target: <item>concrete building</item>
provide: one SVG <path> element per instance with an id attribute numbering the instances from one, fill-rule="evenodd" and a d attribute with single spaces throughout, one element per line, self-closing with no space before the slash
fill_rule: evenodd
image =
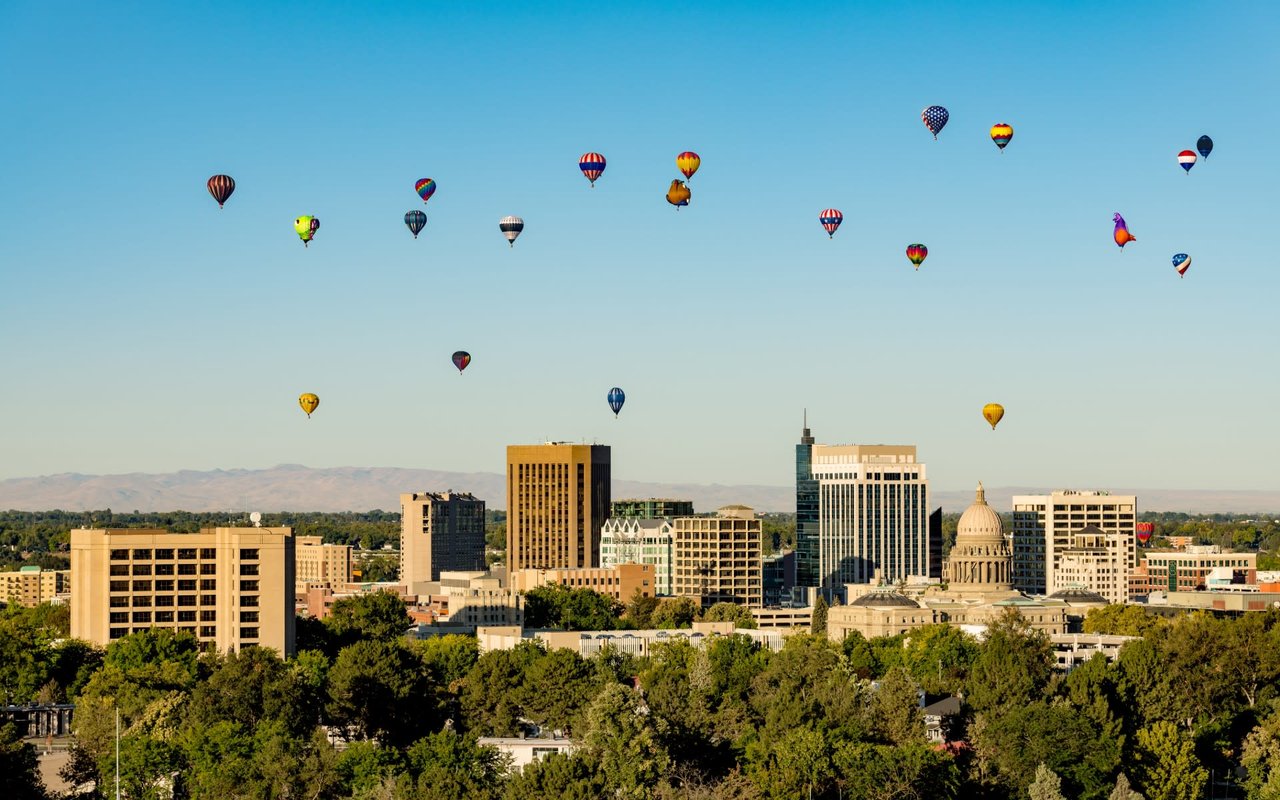
<path id="1" fill-rule="evenodd" d="M 569 738 L 556 736 L 538 736 L 536 737 L 480 737 L 477 741 L 478 746 L 491 748 L 510 757 L 510 768 L 514 771 L 521 771 L 530 764 L 553 754 L 572 754 L 579 746 Z"/>
<path id="2" fill-rule="evenodd" d="M 611 503 L 610 517 L 632 519 L 666 519 L 683 516 L 691 516 L 695 514 L 693 502 L 688 500 L 661 498 L 647 498 L 645 499 L 628 499 L 616 500 Z"/>
<path id="3" fill-rule="evenodd" d="M 512 591 L 519 593 L 527 592 L 542 586 L 558 584 L 571 588 L 584 588 L 608 595 L 619 602 L 626 603 L 638 592 L 643 596 L 655 597 L 655 569 L 653 564 L 622 563 L 610 568 L 568 569 L 524 569 L 509 573 Z"/>
<path id="4" fill-rule="evenodd" d="M 27 607 L 31 607 L 50 602 L 67 599 L 70 588 L 70 570 L 45 570 L 38 566 L 22 566 L 17 571 L 0 572 L 0 602 L 11 603 Z"/>
<path id="5" fill-rule="evenodd" d="M 600 567 L 608 569 L 627 563 L 649 564 L 654 567 L 654 589 L 657 596 L 669 596 L 673 594 L 674 527 L 670 519 L 627 517 L 611 517 L 602 527 L 600 543 Z"/>
<path id="6" fill-rule="evenodd" d="M 1066 537 L 1066 546 L 1057 550 L 1058 563 L 1054 581 L 1057 591 L 1070 587 L 1084 588 L 1097 593 L 1112 603 L 1124 603 L 1128 598 L 1128 583 L 1131 567 L 1126 561 L 1132 551 L 1133 541 L 1128 535 L 1115 530 L 1105 531 L 1092 524 Z"/>
<path id="7" fill-rule="evenodd" d="M 675 556 L 674 595 L 694 598 L 705 608 L 720 602 L 729 602 L 756 608 L 763 606 L 763 593 L 761 567 L 762 547 L 762 523 L 750 507 L 733 504 L 720 509 L 715 516 L 677 518 L 674 522 Z"/>
<path id="8" fill-rule="evenodd" d="M 1216 573 L 1216 588 L 1238 587 L 1242 589 L 1259 583 L 1256 565 L 1257 553 L 1223 553 L 1217 545 L 1189 545 L 1182 551 L 1144 551 L 1140 562 L 1128 577 L 1128 597 L 1132 600 L 1144 600 L 1154 592 L 1187 592 L 1210 589 L 1210 577 Z"/>
<path id="9" fill-rule="evenodd" d="M 416 584 L 438 580 L 442 571 L 483 571 L 485 567 L 485 503 L 470 494 L 450 491 L 440 493 L 427 492 L 401 494 L 402 524 L 400 544 L 400 581 L 414 591 Z"/>
<path id="10" fill-rule="evenodd" d="M 528 640 L 538 641 L 548 648 L 562 648 L 574 650 L 587 659 L 606 648 L 611 648 L 622 654 L 644 657 L 649 655 L 654 647 L 665 643 L 684 640 L 695 646 L 701 646 L 717 637 L 736 635 L 745 636 L 761 646 L 776 652 L 783 647 L 784 635 L 778 630 L 735 629 L 733 622 L 694 622 L 691 628 L 667 630 L 573 631 L 529 631 L 517 626 L 478 627 L 476 633 L 481 653 L 497 650 L 513 649 L 520 642 Z"/>
<path id="11" fill-rule="evenodd" d="M 804 542 L 798 526 L 798 580 L 815 580 L 820 592 L 829 600 L 843 599 L 843 585 L 883 580 L 891 583 L 931 574 L 930 554 L 938 549 L 931 546 L 928 506 L 928 486 L 925 465 L 918 462 L 915 446 L 861 445 L 807 445 L 811 459 L 810 475 L 817 485 L 818 509 L 815 541 L 811 541 L 814 531 L 812 520 L 805 520 Z M 805 484 L 806 497 L 812 486 Z"/>
<path id="12" fill-rule="evenodd" d="M 295 542 L 290 527 L 224 528 L 220 527 L 193 534 L 172 533 L 155 529 L 77 529 L 71 531 L 71 579 L 72 595 L 71 636 L 104 646 L 126 635 L 154 627 L 187 631 L 220 653 L 251 646 L 271 647 L 286 657 L 293 654 L 295 625 Z"/>
<path id="13" fill-rule="evenodd" d="M 508 625 L 523 625 L 523 598 L 503 585 L 500 578 L 489 572 L 459 572 L 442 572 L 439 580 L 425 585 L 425 592 L 419 595 L 419 604 L 426 600 L 435 615 L 437 625 L 473 630 L 479 626 Z"/>
<path id="14" fill-rule="evenodd" d="M 352 549 L 351 545 L 325 544 L 321 536 L 296 536 L 295 541 L 295 593 L 303 598 L 311 588 L 331 588 L 353 582 L 352 561 Z"/>
<path id="15" fill-rule="evenodd" d="M 1120 569 L 1125 576 L 1136 566 L 1136 532 L 1137 498 L 1131 495 L 1121 496 L 1095 491 L 1055 491 L 1050 495 L 1013 496 L 1012 546 L 1013 550 L 1013 584 L 1016 589 L 1029 594 L 1049 594 L 1074 585 L 1077 575 L 1088 568 L 1078 561 L 1068 581 L 1059 575 L 1064 552 L 1077 550 L 1074 535 L 1093 525 L 1108 535 L 1103 541 L 1107 549 L 1108 569 Z M 1090 590 L 1099 591 L 1096 586 L 1087 586 Z"/>
<path id="16" fill-rule="evenodd" d="M 610 506 L 611 476 L 610 450 L 609 446 L 549 443 L 540 445 L 513 445 L 507 447 L 507 567 L 512 572 L 523 569 L 583 569 L 599 566 L 600 531 L 606 521 Z"/>

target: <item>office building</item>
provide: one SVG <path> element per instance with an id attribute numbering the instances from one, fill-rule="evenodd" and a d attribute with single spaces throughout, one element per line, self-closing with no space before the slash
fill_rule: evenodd
<path id="1" fill-rule="evenodd" d="M 628 563 L 648 564 L 654 566 L 655 594 L 661 596 L 673 595 L 674 534 L 671 519 L 627 518 L 611 517 L 602 528 L 600 542 L 600 566 L 605 569 Z"/>
<path id="2" fill-rule="evenodd" d="M 439 580 L 442 571 L 484 571 L 486 566 L 485 503 L 470 494 L 450 490 L 442 493 L 425 492 L 401 494 L 402 524 L 400 544 L 400 581 L 414 594 L 417 584 Z"/>
<path id="3" fill-rule="evenodd" d="M 290 527 L 225 528 L 221 527 L 190 534 L 175 533 L 154 529 L 77 529 L 71 531 L 71 636 L 104 646 L 129 634 L 157 627 L 190 632 L 206 645 L 222 653 L 251 646 L 272 647 L 284 656 L 293 655 L 295 622 L 295 542 Z"/>
<path id="4" fill-rule="evenodd" d="M 815 440 L 807 424 L 807 414 L 806 410 L 800 443 L 796 447 L 796 578 L 798 587 L 818 587 L 821 582 L 819 568 L 819 503 L 818 482 L 812 475 L 812 456 Z"/>
<path id="5" fill-rule="evenodd" d="M 794 550 L 785 550 L 762 557 L 762 581 L 763 603 L 766 608 L 775 608 L 793 602 L 793 590 L 796 585 L 796 554 Z"/>
<path id="6" fill-rule="evenodd" d="M 296 536 L 295 541 L 295 593 L 303 598 L 311 588 L 334 588 L 353 582 L 352 559 L 352 547 L 348 545 L 324 543 L 321 536 Z"/>
<path id="7" fill-rule="evenodd" d="M 1105 531 L 1092 524 L 1067 536 L 1066 546 L 1057 551 L 1058 563 L 1055 575 L 1055 584 L 1059 590 L 1067 588 L 1083 588 L 1103 596 L 1111 603 L 1124 603 L 1128 598 L 1128 584 L 1132 566 L 1128 563 L 1124 538 L 1128 535 L 1117 531 Z"/>
<path id="8" fill-rule="evenodd" d="M 1136 529 L 1137 503 L 1135 496 L 1111 495 L 1105 492 L 1065 490 L 1046 495 L 1024 495 L 1012 497 L 1013 515 L 1012 536 L 1014 589 L 1030 594 L 1051 594 L 1061 589 L 1078 586 L 1080 576 L 1090 571 L 1084 562 L 1099 556 L 1081 553 L 1075 535 L 1091 525 L 1103 532 L 1105 538 L 1087 540 L 1107 548 L 1105 559 L 1109 565 L 1099 569 L 1118 569 L 1126 577 L 1136 565 Z M 1063 577 L 1061 570 L 1064 554 L 1074 559 L 1068 567 L 1069 579 Z M 1095 586 L 1080 587 L 1100 591 Z M 1124 596 L 1112 602 L 1124 602 Z"/>
<path id="9" fill-rule="evenodd" d="M 1257 553 L 1222 552 L 1217 545 L 1190 545 L 1180 552 L 1162 551 L 1144 551 L 1140 562 L 1129 576 L 1129 600 L 1144 600 L 1154 592 L 1184 592 L 1201 591 L 1212 588 L 1261 589 L 1256 565 Z M 1217 578 L 1214 585 L 1210 585 L 1211 578 Z"/>
<path id="10" fill-rule="evenodd" d="M 0 572 L 0 602 L 30 607 L 66 598 L 69 591 L 70 577 L 70 570 L 45 570 L 38 566 L 22 566 L 17 571 Z"/>
<path id="11" fill-rule="evenodd" d="M 629 602 L 637 592 L 646 597 L 654 597 L 655 572 L 652 564 L 623 563 L 610 568 L 560 569 L 525 569 L 509 572 L 512 592 L 522 593 L 547 585 L 558 584 L 574 589 L 589 589 L 609 596 L 622 603 Z"/>
<path id="12" fill-rule="evenodd" d="M 719 602 L 729 602 L 756 608 L 763 606 L 762 568 L 762 523 L 750 507 L 733 504 L 720 509 L 715 516 L 677 518 L 674 522 L 675 556 L 674 595 L 695 598 L 704 609 Z"/>
<path id="13" fill-rule="evenodd" d="M 936 573 L 930 562 L 931 552 L 937 552 L 937 546 L 931 542 L 928 506 L 928 486 L 925 465 L 918 462 L 915 446 L 871 445 L 813 445 L 809 445 L 811 460 L 809 471 L 817 485 L 818 513 L 816 541 L 812 536 L 812 524 L 806 534 L 808 541 L 797 541 L 798 568 L 804 565 L 805 547 L 817 573 L 803 573 L 797 578 L 815 580 L 817 588 L 828 601 L 844 599 L 844 585 L 879 580 L 892 583 Z"/>
<path id="14" fill-rule="evenodd" d="M 581 569 L 599 566 L 600 530 L 607 519 L 611 501 L 610 450 L 609 446 L 560 443 L 516 445 L 507 447 L 507 567 L 512 572 L 523 569 Z"/>
<path id="15" fill-rule="evenodd" d="M 695 512 L 692 501 L 662 498 L 649 498 L 645 499 L 626 499 L 613 501 L 611 505 L 610 518 L 667 519 L 682 516 L 693 516 Z"/>

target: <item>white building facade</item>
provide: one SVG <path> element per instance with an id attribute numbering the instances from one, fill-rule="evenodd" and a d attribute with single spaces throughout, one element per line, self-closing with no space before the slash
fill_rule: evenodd
<path id="1" fill-rule="evenodd" d="M 1112 602 L 1126 602 L 1128 575 L 1136 565 L 1137 497 L 1132 495 L 1112 495 L 1106 492 L 1065 490 L 1046 495 L 1015 495 L 1012 500 L 1013 588 L 1028 594 L 1051 594 L 1065 588 L 1085 588 L 1102 595 Z"/>
<path id="2" fill-rule="evenodd" d="M 606 521 L 601 530 L 600 549 L 600 566 L 606 569 L 629 563 L 653 565 L 655 574 L 654 593 L 659 596 L 673 596 L 673 577 L 674 537 L 672 521 L 668 519 L 653 519 L 613 517 Z"/>

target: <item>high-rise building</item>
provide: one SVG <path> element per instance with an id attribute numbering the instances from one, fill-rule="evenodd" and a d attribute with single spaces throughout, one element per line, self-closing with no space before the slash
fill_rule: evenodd
<path id="1" fill-rule="evenodd" d="M 683 516 L 693 516 L 695 512 L 692 501 L 666 498 L 648 498 L 644 499 L 628 499 L 616 500 L 611 503 L 610 518 L 667 519 Z"/>
<path id="2" fill-rule="evenodd" d="M 295 590 L 297 594 L 304 597 L 310 588 L 325 588 L 332 589 L 352 583 L 352 546 L 332 543 L 326 544 L 320 536 L 296 536 L 295 541 Z"/>
<path id="3" fill-rule="evenodd" d="M 1120 570 L 1119 586 L 1124 587 L 1127 576 L 1136 565 L 1136 528 L 1137 506 L 1136 495 L 1113 495 L 1097 491 L 1055 491 L 1048 495 L 1013 496 L 1013 588 L 1028 594 L 1051 594 L 1063 588 L 1087 588 L 1111 598 L 1094 586 L 1076 587 L 1087 570 L 1079 559 L 1087 555 L 1078 551 L 1075 534 L 1091 526 L 1100 529 L 1106 536 L 1090 540 L 1088 550 L 1097 545 L 1104 547 L 1109 570 Z M 1060 573 L 1064 554 L 1076 559 L 1066 582 Z M 1123 602 L 1128 591 L 1126 587 L 1119 592 L 1117 602 Z M 1096 560 L 1097 556 L 1090 553 L 1086 558 Z"/>
<path id="4" fill-rule="evenodd" d="M 674 520 L 675 558 L 674 595 L 696 598 L 705 609 L 718 602 L 729 602 L 756 608 L 763 606 L 762 567 L 762 523 L 751 508 L 739 504 L 720 509 L 716 516 L 678 518 Z"/>
<path id="5" fill-rule="evenodd" d="M 796 445 L 796 582 L 799 587 L 816 587 L 820 585 L 819 546 L 819 503 L 818 482 L 812 475 L 812 455 L 815 441 L 807 424 L 807 414 L 806 410 L 800 443 Z"/>
<path id="6" fill-rule="evenodd" d="M 22 566 L 17 571 L 7 572 L 0 572 L 0 601 L 30 607 L 53 601 L 60 596 L 64 596 L 69 592 L 70 574 L 69 570 L 45 570 L 38 566 Z"/>
<path id="7" fill-rule="evenodd" d="M 71 571 L 72 593 L 71 636 L 104 646 L 129 634 L 155 627 L 188 631 L 220 653 L 251 646 L 271 647 L 285 656 L 293 654 L 295 627 L 295 541 L 289 527 L 218 528 L 188 534 L 152 529 L 77 529 L 71 531 Z"/>
<path id="8" fill-rule="evenodd" d="M 450 490 L 442 493 L 425 492 L 401 494 L 402 522 L 400 545 L 400 582 L 413 593 L 415 584 L 440 580 L 441 571 L 469 572 L 485 570 L 485 503 L 470 494 Z"/>
<path id="9" fill-rule="evenodd" d="M 816 586 L 826 598 L 844 600 L 845 584 L 864 584 L 877 579 L 888 583 L 936 574 L 938 567 L 930 565 L 931 551 L 937 549 L 931 541 L 928 507 L 928 486 L 925 465 L 917 462 L 915 446 L 869 445 L 810 445 L 811 460 L 810 472 L 817 484 L 818 504 L 817 538 L 809 545 L 817 563 Z"/>
<path id="10" fill-rule="evenodd" d="M 665 596 L 673 595 L 673 582 L 674 540 L 673 525 L 670 519 L 623 518 L 612 517 L 602 526 L 600 550 L 600 566 L 605 569 L 628 563 L 650 564 L 654 566 L 655 594 Z"/>
<path id="11" fill-rule="evenodd" d="M 539 445 L 512 445 L 507 448 L 507 564 L 509 571 L 531 568 L 540 569 L 587 568 L 599 565 L 600 531 L 607 518 L 611 500 L 610 450 L 609 446 L 560 443 L 547 443 Z"/>

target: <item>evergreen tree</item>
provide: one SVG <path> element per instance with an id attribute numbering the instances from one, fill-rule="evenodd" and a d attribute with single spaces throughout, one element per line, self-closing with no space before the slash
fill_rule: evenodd
<path id="1" fill-rule="evenodd" d="M 1061 778 L 1045 764 L 1041 762 L 1036 769 L 1035 778 L 1029 788 L 1029 794 L 1030 800 L 1067 800 L 1061 790 Z"/>
<path id="2" fill-rule="evenodd" d="M 1131 788 L 1128 778 L 1122 771 L 1117 778 L 1116 786 L 1109 797 L 1109 800 L 1145 800 L 1144 796 Z"/>
<path id="3" fill-rule="evenodd" d="M 813 635 L 826 636 L 827 632 L 828 605 L 825 598 L 820 593 L 813 607 L 810 630 Z"/>

